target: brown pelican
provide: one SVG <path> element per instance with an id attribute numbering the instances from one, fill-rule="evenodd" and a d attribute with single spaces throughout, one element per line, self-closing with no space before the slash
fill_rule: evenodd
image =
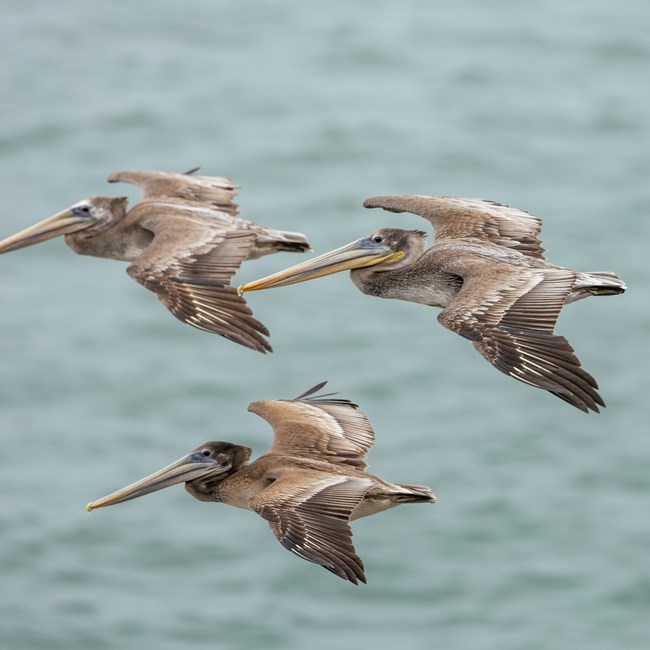
<path id="1" fill-rule="evenodd" d="M 144 193 L 143 199 L 127 212 L 127 197 L 95 197 L 78 202 L 69 208 L 0 242 L 0 253 L 10 252 L 64 234 L 67 245 L 76 253 L 131 262 L 126 272 L 135 280 L 156 294 L 162 303 L 179 319 L 197 328 L 218 334 L 260 352 L 272 351 L 264 337 L 268 332 L 265 326 L 254 318 L 250 309 L 230 284 L 230 280 L 243 261 L 279 251 L 301 252 L 310 248 L 303 234 L 275 230 L 242 219 L 233 200 L 237 187 L 231 180 L 219 177 L 193 176 L 194 170 L 185 174 L 145 171 L 117 172 L 108 177 L 108 182 L 125 182 L 139 185 Z"/>
<path id="2" fill-rule="evenodd" d="M 274 441 L 268 452 L 249 464 L 250 448 L 227 442 L 207 442 L 172 464 L 145 478 L 85 507 L 88 511 L 126 501 L 183 482 L 187 491 L 198 500 L 219 502 L 254 511 L 267 521 L 272 531 L 283 546 L 303 559 L 319 564 L 345 580 L 366 582 L 363 562 L 354 549 L 349 522 L 404 503 L 434 502 L 436 498 L 427 486 L 391 483 L 366 472 L 365 455 L 374 443 L 374 432 L 366 416 L 351 401 L 314 394 L 324 386 L 325 381 L 293 400 L 254 401 L 247 409 L 266 419 L 274 430 Z"/>
<path id="3" fill-rule="evenodd" d="M 582 369 L 567 340 L 553 332 L 560 311 L 565 304 L 593 295 L 611 295 L 625 292 L 626 286 L 614 273 L 604 272 L 583 273 L 547 263 L 539 238 L 541 220 L 522 211 L 485 200 L 420 196 L 381 196 L 367 199 L 363 206 L 370 208 L 380 207 L 393 212 L 410 212 L 428 219 L 435 229 L 435 242 L 425 251 L 425 232 L 383 228 L 346 246 L 239 288 L 239 292 L 289 285 L 344 270 L 351 270 L 351 279 L 363 293 L 379 297 L 400 299 L 442 308 L 437 320 L 447 328 L 470 340 L 476 349 L 499 370 L 523 382 L 548 391 L 586 412 L 604 405 L 594 378 Z"/>

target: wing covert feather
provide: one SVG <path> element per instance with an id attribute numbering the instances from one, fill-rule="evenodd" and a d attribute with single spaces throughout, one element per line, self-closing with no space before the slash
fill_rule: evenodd
<path id="1" fill-rule="evenodd" d="M 238 213 L 238 207 L 233 201 L 239 186 L 226 177 L 205 176 L 154 171 L 124 171 L 111 174 L 108 178 L 108 182 L 125 182 L 139 186 L 143 191 L 143 201 L 157 201 L 166 200 L 170 201 L 203 203 L 235 217 Z"/>
<path id="2" fill-rule="evenodd" d="M 154 233 L 153 240 L 140 256 L 126 270 L 132 278 L 156 294 L 161 302 L 179 319 L 199 329 L 217 334 L 260 352 L 272 351 L 264 336 L 269 334 L 265 326 L 254 318 L 245 301 L 230 284 L 230 280 L 241 264 L 248 256 L 255 243 L 255 233 L 242 230 L 226 231 L 218 228 L 206 229 L 204 224 L 196 224 L 190 219 L 181 219 L 171 222 L 163 217 L 151 217 L 142 221 L 142 226 Z"/>
<path id="3" fill-rule="evenodd" d="M 382 196 L 372 197 L 363 202 L 364 207 L 371 208 L 380 207 L 391 212 L 408 212 L 421 216 L 430 221 L 434 228 L 436 241 L 447 239 L 458 239 L 484 241 L 510 248 L 530 257 L 544 260 L 544 250 L 538 237 L 542 224 L 539 218 L 517 209 L 484 199 L 410 195 L 412 196 Z"/>
<path id="4" fill-rule="evenodd" d="M 512 270 L 510 279 L 496 284 L 474 275 L 466 276 L 464 285 L 456 297 L 438 316 L 439 322 L 444 326 L 469 339 L 480 353 L 499 370 L 523 382 L 549 391 L 585 412 L 591 409 L 598 412 L 598 405 L 605 406 L 597 391 L 598 385 L 592 376 L 583 369 L 566 338 L 554 334 L 554 328 L 560 311 L 575 281 L 575 272 L 565 269 L 530 270 L 525 272 Z"/>
<path id="5" fill-rule="evenodd" d="M 372 483 L 371 479 L 338 475 L 330 475 L 302 470 L 293 470 L 278 479 L 250 501 L 251 508 L 267 520 L 272 531 L 283 546 L 303 559 L 319 564 L 341 578 L 357 584 L 361 581 L 366 582 L 363 563 L 357 554 L 352 541 L 352 533 L 349 523 L 351 513 L 363 499 Z"/>
<path id="6" fill-rule="evenodd" d="M 335 463 L 343 463 L 362 469 L 366 467 L 365 456 L 374 443 L 374 432 L 366 416 L 359 410 L 357 405 L 345 400 L 337 400 L 308 398 L 295 400 L 271 400 L 252 402 L 248 409 L 266 419 L 274 430 L 274 441 L 268 453 L 279 453 L 310 457 Z"/>

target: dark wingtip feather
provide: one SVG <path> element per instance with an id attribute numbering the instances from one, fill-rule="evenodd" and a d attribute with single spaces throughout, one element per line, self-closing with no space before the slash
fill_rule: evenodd
<path id="1" fill-rule="evenodd" d="M 347 399 L 341 398 L 330 399 L 334 396 L 340 394 L 336 392 L 329 393 L 317 395 L 317 394 L 327 383 L 327 381 L 323 381 L 291 401 L 305 401 L 322 404 L 343 405 L 358 409 L 358 405 Z"/>
<path id="2" fill-rule="evenodd" d="M 294 401 L 298 401 L 307 398 L 320 390 L 327 384 L 327 380 L 325 380 L 316 385 L 294 399 Z"/>
<path id="3" fill-rule="evenodd" d="M 355 563 L 351 566 L 347 565 L 332 564 L 334 565 L 321 564 L 322 567 L 344 580 L 350 582 L 356 586 L 359 586 L 359 582 L 367 585 L 367 580 L 365 576 L 363 563 L 359 557 L 358 559 L 360 564 Z"/>
<path id="4" fill-rule="evenodd" d="M 297 253 L 306 252 L 312 250 L 310 244 L 306 241 L 284 241 L 277 244 L 277 251 L 292 252 L 299 252 Z"/>
<path id="5" fill-rule="evenodd" d="M 577 400 L 574 395 L 564 394 L 556 391 L 550 390 L 548 391 L 552 394 L 585 413 L 588 414 L 592 411 L 596 413 L 601 413 L 596 403 L 588 404 L 581 400 Z M 605 406 L 604 402 L 601 406 Z"/>

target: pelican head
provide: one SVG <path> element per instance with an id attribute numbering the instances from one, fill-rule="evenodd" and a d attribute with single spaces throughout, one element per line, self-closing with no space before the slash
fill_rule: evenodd
<path id="1" fill-rule="evenodd" d="M 0 241 L 0 253 L 8 252 L 43 242 L 58 236 L 71 234 L 83 231 L 85 236 L 91 237 L 111 226 L 125 216 L 128 198 L 124 197 L 94 197 L 77 202 L 72 206 L 12 236 Z"/>
<path id="2" fill-rule="evenodd" d="M 406 230 L 394 228 L 382 228 L 347 245 L 259 280 L 248 283 L 238 288 L 239 293 L 294 284 L 346 270 L 353 270 L 369 267 L 377 267 L 377 270 L 390 270 L 406 266 L 421 256 L 425 248 L 426 233 L 418 230 Z"/>
<path id="3" fill-rule="evenodd" d="M 214 500 L 210 495 L 210 488 L 238 470 L 246 464 L 251 454 L 251 448 L 220 441 L 212 441 L 198 447 L 185 456 L 149 476 L 96 501 L 89 503 L 86 507 L 87 511 L 127 501 L 184 482 L 186 483 L 186 488 L 192 495 L 201 500 Z"/>

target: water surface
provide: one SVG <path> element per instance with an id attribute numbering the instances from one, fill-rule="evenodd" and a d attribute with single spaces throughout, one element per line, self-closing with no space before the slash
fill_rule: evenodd
<path id="1" fill-rule="evenodd" d="M 136 188 L 106 186 L 106 175 L 121 169 L 201 170 L 237 179 L 243 216 L 309 235 L 318 254 L 385 225 L 424 228 L 420 217 L 365 211 L 360 202 L 372 194 L 415 193 L 486 197 L 525 209 L 544 218 L 543 239 L 552 261 L 582 270 L 616 270 L 631 287 L 625 296 L 580 302 L 563 312 L 558 327 L 599 382 L 608 407 L 601 415 L 584 415 L 559 400 L 499 375 L 462 339 L 438 326 L 432 308 L 363 296 L 344 275 L 249 296 L 256 315 L 270 327 L 275 353 L 266 357 L 179 324 L 114 261 L 76 257 L 59 241 L 0 257 L 1 450 L 0 457 L 0 646 L 16 650 L 324 648 L 646 649 L 648 641 L 650 535 L 647 340 L 650 330 L 647 254 L 650 195 L 648 180 L 650 13 L 646 2 L 547 2 L 533 9 L 520 3 L 328 2 L 236 2 L 44 3 L 5 2 L 0 43 L 0 168 L 3 180 L 2 237 L 89 195 L 125 193 L 136 200 Z M 180 487 L 89 515 L 83 504 L 141 477 L 209 439 L 233 440 L 264 452 L 272 437 L 267 424 L 245 410 L 251 400 L 293 397 L 323 379 L 366 411 L 378 434 L 370 469 L 391 480 L 429 483 L 440 497 L 436 506 L 403 507 L 354 524 L 355 544 L 366 565 L 368 585 L 357 588 L 286 552 L 254 514 L 192 500 Z M 300 259 L 287 253 L 244 265 L 237 279 L 249 281 Z"/>

